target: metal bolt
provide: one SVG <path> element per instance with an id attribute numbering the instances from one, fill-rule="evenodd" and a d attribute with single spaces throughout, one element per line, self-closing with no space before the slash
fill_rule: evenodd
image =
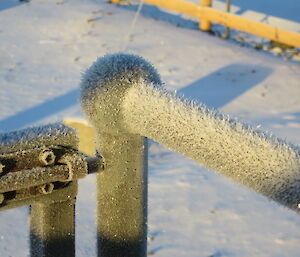
<path id="1" fill-rule="evenodd" d="M 48 149 L 44 149 L 43 152 L 42 150 L 39 156 L 39 160 L 42 165 L 46 166 L 53 165 L 55 163 L 55 159 L 56 157 L 52 150 Z"/>
<path id="2" fill-rule="evenodd" d="M 52 193 L 52 192 L 54 188 L 54 184 L 52 183 L 46 183 L 48 184 L 41 185 L 39 188 L 39 192 L 43 194 L 48 194 Z"/>

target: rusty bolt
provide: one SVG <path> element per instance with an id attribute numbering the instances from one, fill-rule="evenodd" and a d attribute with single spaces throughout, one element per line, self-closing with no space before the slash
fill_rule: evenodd
<path id="1" fill-rule="evenodd" d="M 54 188 L 54 184 L 52 183 L 47 183 L 45 184 L 40 186 L 39 188 L 39 192 L 43 194 L 48 194 L 52 193 L 52 192 Z"/>
<path id="2" fill-rule="evenodd" d="M 46 166 L 53 165 L 55 163 L 55 159 L 56 157 L 52 150 L 48 149 L 43 149 L 45 150 L 42 150 L 39 156 L 39 160 L 42 165 Z"/>

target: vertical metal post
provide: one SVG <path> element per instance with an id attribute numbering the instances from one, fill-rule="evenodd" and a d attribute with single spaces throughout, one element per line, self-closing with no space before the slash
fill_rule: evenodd
<path id="1" fill-rule="evenodd" d="M 147 152 L 147 143 L 145 138 L 138 135 L 126 134 L 100 134 L 101 143 L 99 143 L 97 149 L 99 149 L 105 160 L 105 169 L 97 175 L 97 200 L 98 248 L 98 256 L 105 257 L 145 257 L 147 248 L 147 228 L 146 224 L 147 216 L 147 164 L 146 160 Z"/>
<path id="2" fill-rule="evenodd" d="M 231 7 L 231 0 L 226 0 L 226 12 L 228 12 L 229 14 Z M 230 36 L 230 28 L 228 27 L 225 28 L 224 38 L 229 38 Z"/>
<path id="3" fill-rule="evenodd" d="M 125 97 L 132 86 L 142 81 L 160 84 L 160 78 L 153 67 L 140 57 L 126 54 L 118 54 L 116 55 L 108 55 L 97 60 L 86 72 L 81 84 L 81 103 L 85 114 L 94 127 L 96 136 L 96 147 L 104 160 L 104 169 L 97 174 L 97 213 L 98 235 L 98 257 L 147 257 L 147 139 L 142 136 L 131 131 L 124 121 L 124 115 L 122 111 Z"/>
<path id="4" fill-rule="evenodd" d="M 210 31 L 211 29 L 211 23 L 208 19 L 202 18 L 200 22 L 200 29 L 203 31 Z M 200 0 L 200 2 L 202 6 L 211 7 L 212 5 L 212 0 Z"/>
<path id="5" fill-rule="evenodd" d="M 53 196 L 49 195 L 41 202 L 35 203 L 31 205 L 30 222 L 30 247 L 31 257 L 75 257 L 75 197 L 77 190 L 77 185 L 70 185 L 71 189 L 68 195 L 63 196 L 63 200 L 58 194 L 57 202 L 53 201 Z"/>

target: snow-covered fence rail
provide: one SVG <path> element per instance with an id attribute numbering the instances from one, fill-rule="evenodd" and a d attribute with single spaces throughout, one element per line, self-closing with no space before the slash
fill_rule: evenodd
<path id="1" fill-rule="evenodd" d="M 146 197 L 147 187 L 146 146 L 145 137 L 150 138 L 222 174 L 291 209 L 298 211 L 298 205 L 300 201 L 300 149 L 279 139 L 211 110 L 200 104 L 192 103 L 177 97 L 163 88 L 159 75 L 153 67 L 141 57 L 125 54 L 115 54 L 99 58 L 86 72 L 81 83 L 81 101 L 84 112 L 96 131 L 96 146 L 104 159 L 104 170 L 97 175 L 98 191 L 98 220 L 99 248 L 100 256 L 124 256 L 121 252 L 132 252 L 125 256 L 145 256 L 146 234 Z M 111 255 L 111 248 L 115 249 Z"/>
<path id="2" fill-rule="evenodd" d="M 154 5 L 172 10 L 198 18 L 200 21 L 200 29 L 204 31 L 209 31 L 211 27 L 211 23 L 215 23 L 220 24 L 224 26 L 242 31 L 263 37 L 278 42 L 291 46 L 300 48 L 300 34 L 295 32 L 289 31 L 263 23 L 252 20 L 242 17 L 238 15 L 227 12 L 214 9 L 211 6 L 212 0 L 201 0 L 199 4 L 194 3 L 182 0 L 140 0 L 149 4 Z M 121 2 L 121 0 L 112 0 L 112 2 L 117 4 Z"/>

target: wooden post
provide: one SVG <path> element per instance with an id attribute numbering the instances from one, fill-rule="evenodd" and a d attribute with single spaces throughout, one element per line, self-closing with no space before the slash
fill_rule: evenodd
<path id="1" fill-rule="evenodd" d="M 211 23 L 208 19 L 204 19 L 204 18 L 200 20 L 200 29 L 203 31 L 210 31 L 211 29 Z M 211 7 L 212 3 L 212 0 L 200 0 L 201 6 L 210 7 Z"/>

